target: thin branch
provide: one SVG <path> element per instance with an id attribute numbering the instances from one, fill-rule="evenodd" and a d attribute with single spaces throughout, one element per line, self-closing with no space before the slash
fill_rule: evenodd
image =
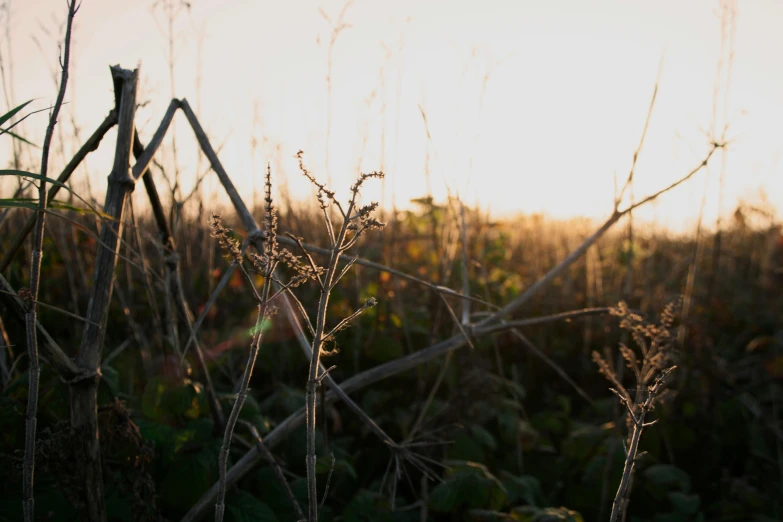
<path id="1" fill-rule="evenodd" d="M 664 188 L 644 198 L 622 211 L 621 216 L 657 198 L 663 194 L 675 188 L 688 180 L 701 170 L 702 168 L 706 167 L 710 159 L 716 150 L 725 148 L 728 144 L 725 142 L 717 142 L 715 141 L 711 143 L 711 147 L 706 156 L 700 164 L 683 177 Z"/>
<path id="2" fill-rule="evenodd" d="M 351 322 L 369 308 L 376 306 L 377 302 L 374 298 L 369 298 L 363 306 L 356 310 L 351 314 L 343 319 L 328 333 L 324 337 L 324 341 L 333 339 L 334 335 L 340 331 L 348 327 Z"/>
<path id="3" fill-rule="evenodd" d="M 322 290 L 324 289 L 324 285 L 318 268 L 309 252 L 305 248 L 303 244 L 302 239 L 293 235 L 294 234 L 287 233 L 286 236 L 295 241 L 297 245 L 302 252 L 312 270 L 315 277 L 319 285 Z"/>
<path id="4" fill-rule="evenodd" d="M 505 321 L 501 323 L 477 329 L 480 335 L 486 335 L 502 331 L 506 331 L 512 328 L 518 328 L 560 321 L 562 320 L 567 322 L 577 318 L 598 315 L 604 315 L 610 313 L 611 307 L 595 307 L 586 309 L 574 310 L 543 316 L 525 319 L 510 321 Z"/>
<path id="5" fill-rule="evenodd" d="M 33 244 L 30 273 L 30 294 L 26 305 L 25 326 L 29 367 L 28 400 L 25 421 L 25 444 L 22 486 L 23 492 L 22 501 L 25 522 L 31 522 L 35 519 L 34 508 L 34 478 L 39 382 L 40 376 L 37 319 L 38 307 L 37 303 L 39 292 L 45 223 L 45 212 L 47 203 L 46 178 L 48 173 L 49 153 L 55 126 L 64 100 L 69 74 L 70 51 L 73 22 L 78 7 L 75 0 L 68 2 L 68 14 L 64 44 L 64 53 L 61 65 L 62 73 L 57 97 L 51 113 L 43 142 L 40 173 L 42 178 L 39 187 L 39 210 L 36 216 L 35 235 Z"/>
<path id="6" fill-rule="evenodd" d="M 656 81 L 645 121 L 639 143 L 636 150 L 633 155 L 632 164 L 627 179 L 615 201 L 615 210 L 617 210 L 624 196 L 626 190 L 632 185 L 637 161 L 645 141 L 646 135 L 652 115 L 657 95 L 660 77 L 660 68 L 659 70 L 659 77 Z"/>

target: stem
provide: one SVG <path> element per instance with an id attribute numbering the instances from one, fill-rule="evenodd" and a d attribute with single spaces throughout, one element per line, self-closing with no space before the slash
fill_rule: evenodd
<path id="1" fill-rule="evenodd" d="M 219 483 L 217 499 L 215 506 L 215 522 L 223 522 L 225 508 L 226 478 L 228 464 L 228 457 L 234 430 L 240 413 L 247 396 L 249 385 L 262 336 L 261 328 L 266 314 L 266 303 L 264 302 L 259 305 L 259 310 L 255 326 L 255 333 L 251 344 L 249 357 L 244 371 L 239 391 L 226 425 L 219 456 Z M 268 296 L 269 286 L 268 277 L 264 284 L 264 296 Z"/>
<path id="2" fill-rule="evenodd" d="M 49 152 L 57 119 L 63 103 L 69 75 L 70 44 L 73 21 L 77 10 L 75 0 L 71 0 L 68 6 L 68 15 L 64 45 L 64 51 L 61 63 L 62 74 L 57 98 L 49 120 L 42 149 L 41 174 L 39 189 L 39 209 L 36 214 L 36 223 L 31 262 L 30 290 L 25 317 L 25 328 L 29 361 L 28 373 L 29 375 L 28 400 L 25 423 L 25 449 L 23 465 L 23 509 L 25 522 L 32 522 L 34 518 L 34 478 L 39 382 L 40 371 L 37 332 L 37 305 L 40 283 L 40 276 L 47 201 L 46 178 L 48 171 Z"/>
<path id="3" fill-rule="evenodd" d="M 104 210 L 112 219 L 103 221 L 100 234 L 100 244 L 96 257 L 92 289 L 86 317 L 90 321 L 85 327 L 76 363 L 80 367 L 81 375 L 70 381 L 71 432 L 74 442 L 75 459 L 83 463 L 78 474 L 84 508 L 81 519 L 90 522 L 105 522 L 106 518 L 97 414 L 97 393 L 101 355 L 112 294 L 115 267 L 118 259 L 120 241 L 124 221 L 123 217 L 126 200 L 135 185 L 130 166 L 131 150 L 134 132 L 134 122 L 138 81 L 138 69 L 132 71 L 111 67 L 118 104 L 118 124 L 117 141 L 113 168 L 109 176 Z"/>
<path id="4" fill-rule="evenodd" d="M 306 460 L 308 491 L 308 522 L 317 522 L 318 504 L 315 469 L 316 463 L 315 447 L 316 423 L 316 394 L 318 383 L 317 375 L 320 362 L 321 349 L 323 344 L 327 310 L 330 294 L 334 284 L 335 275 L 337 271 L 340 255 L 343 251 L 350 220 L 346 217 L 344 220 L 331 252 L 326 274 L 322 280 L 323 286 L 320 297 L 312 346 L 312 351 L 306 390 L 306 409 L 307 449 Z M 357 192 L 354 191 L 345 216 L 352 216 Z"/>

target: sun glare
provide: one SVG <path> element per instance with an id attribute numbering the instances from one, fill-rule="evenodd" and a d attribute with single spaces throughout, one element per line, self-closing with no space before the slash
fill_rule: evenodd
<path id="1" fill-rule="evenodd" d="M 309 197 L 311 190 L 296 170 L 295 152 L 304 149 L 310 169 L 340 190 L 346 190 L 357 169 L 386 171 L 386 183 L 368 196 L 402 207 L 429 192 L 438 200 L 452 195 L 500 214 L 541 212 L 557 218 L 604 216 L 611 212 L 615 179 L 625 180 L 640 138 L 656 81 L 658 94 L 635 175 L 634 196 L 642 196 L 677 179 L 698 164 L 714 138 L 732 140 L 725 157 L 716 157 L 708 170 L 648 208 L 642 216 L 674 229 L 689 226 L 699 213 L 706 189 L 705 220 L 733 212 L 739 200 L 757 198 L 762 192 L 775 208 L 783 203 L 780 169 L 783 74 L 783 37 L 775 22 L 783 19 L 783 3 L 771 1 L 748 2 L 729 12 L 713 1 L 634 3 L 616 1 L 420 1 L 380 2 L 375 0 L 296 2 L 198 0 L 176 10 L 170 33 L 163 6 L 179 2 L 83 1 L 74 42 L 72 82 L 62 121 L 72 120 L 85 137 L 112 107 L 109 64 L 142 65 L 140 133 L 148 141 L 172 95 L 189 99 L 220 151 L 221 160 L 241 191 L 258 193 L 263 167 L 269 162 L 294 198 Z M 6 60 L 6 99 L 19 102 L 36 97 L 35 108 L 45 108 L 56 92 L 51 72 L 57 63 L 49 42 L 60 35 L 60 0 L 9 2 L 14 45 Z M 208 163 L 194 160 L 196 147 L 184 122 L 177 123 L 178 167 L 185 185 L 192 184 Z M 111 147 L 103 147 L 90 162 L 91 186 L 100 194 L 111 159 Z M 32 141 L 41 141 L 43 116 L 28 120 L 23 130 Z M 207 181 L 202 190 L 212 190 L 215 181 Z"/>

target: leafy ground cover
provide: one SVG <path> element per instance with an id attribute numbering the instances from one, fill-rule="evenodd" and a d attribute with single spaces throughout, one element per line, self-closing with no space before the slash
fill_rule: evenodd
<path id="1" fill-rule="evenodd" d="M 419 466 L 399 456 L 340 401 L 320 410 L 317 438 L 319 488 L 330 481 L 321 514 L 322 520 L 606 520 L 622 473 L 628 428 L 624 411 L 590 356 L 595 350 L 623 368 L 617 347 L 634 343 L 615 315 L 600 313 L 522 327 L 528 345 L 507 332 L 473 339 L 473 345 L 350 394 L 353 399 L 395 442 L 413 444 Z M 676 371 L 671 376 L 668 395 L 650 415 L 660 421 L 643 432 L 627 519 L 636 521 L 777 520 L 783 516 L 783 441 L 780 424 L 783 335 L 779 264 L 780 230 L 767 224 L 753 228 L 737 220 L 719 236 L 683 237 L 637 226 L 631 242 L 622 226 L 602 239 L 514 317 L 522 319 L 625 302 L 653 322 L 668 303 L 685 294 L 690 306 L 674 322 Z M 142 216 L 136 230 L 129 226 L 116 278 L 99 384 L 99 421 L 109 520 L 179 520 L 217 480 L 221 434 L 216 432 L 205 389 L 190 354 L 183 367 L 156 315 L 165 315 L 164 264 L 152 222 Z M 554 222 L 535 215 L 493 222 L 477 210 L 466 212 L 466 265 L 458 248 L 462 224 L 454 203 L 438 205 L 425 197 L 415 210 L 386 215 L 387 230 L 364 237 L 360 256 L 450 288 L 461 288 L 465 270 L 471 296 L 500 305 L 520 294 L 591 232 L 586 222 Z M 379 302 L 334 339 L 338 353 L 325 360 L 337 382 L 460 333 L 449 309 L 460 315 L 462 303 L 390 274 L 357 265 L 332 293 L 330 312 L 342 318 L 371 296 Z M 291 326 L 280 312 L 263 325 L 267 332 L 240 417 L 263 437 L 304 405 L 308 365 Z M 40 381 L 35 510 L 40 520 L 72 520 L 78 516 L 69 430 L 68 387 L 44 361 Z M 257 308 L 246 280 L 234 275 L 206 318 L 199 335 L 223 411 L 230 411 L 249 348 Z M 0 397 L 0 519 L 21 520 L 21 470 L 27 386 L 23 325 L 2 310 L 8 373 Z M 93 218 L 71 214 L 84 228 L 53 220 L 48 223 L 39 301 L 81 316 L 87 307 L 96 245 Z M 176 235 L 187 302 L 198 314 L 229 265 L 209 231 L 206 203 L 197 201 L 183 213 Z M 270 464 L 258 465 L 227 493 L 226 520 L 297 520 L 288 497 Z M 300 425 L 271 450 L 295 497 L 306 507 L 305 428 Z M 71 356 L 77 352 L 83 322 L 42 306 L 39 319 Z M 317 245 L 328 244 L 318 213 L 282 211 L 280 227 Z M 29 279 L 29 251 L 22 251 L 5 275 L 15 289 Z M 256 441 L 243 422 L 238 423 L 230 460 L 237 461 Z M 3 249 L 26 215 L 13 213 L 0 224 Z M 296 295 L 311 313 L 319 298 L 316 285 L 302 285 Z M 139 268 L 142 251 L 153 279 L 151 289 Z M 479 318 L 489 307 L 472 302 L 470 312 Z M 183 319 L 178 318 L 179 340 L 187 339 Z M 151 347 L 151 360 L 142 359 L 142 344 Z M 623 383 L 634 384 L 626 368 Z"/>

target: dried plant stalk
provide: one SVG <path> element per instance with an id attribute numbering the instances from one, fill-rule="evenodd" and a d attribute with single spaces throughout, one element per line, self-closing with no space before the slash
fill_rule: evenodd
<path id="1" fill-rule="evenodd" d="M 621 399 L 627 408 L 632 421 L 632 431 L 626 451 L 626 458 L 621 481 L 614 500 L 610 517 L 610 522 L 616 522 L 627 508 L 630 489 L 636 461 L 639 457 L 638 448 L 643 429 L 656 423 L 658 421 L 645 422 L 646 414 L 653 409 L 655 401 L 663 390 L 664 381 L 677 366 L 673 366 L 662 371 L 656 378 L 653 385 L 647 388 L 647 397 L 643 404 L 638 405 L 638 413 L 634 413 L 634 406 L 628 401 L 621 397 Z"/>
<path id="2" fill-rule="evenodd" d="M 675 301 L 666 306 L 660 317 L 660 324 L 650 324 L 640 315 L 630 310 L 624 302 L 620 302 L 610 313 L 620 318 L 620 325 L 634 340 L 639 350 L 641 359 L 633 349 L 621 342 L 619 351 L 621 359 L 632 372 L 635 378 L 636 391 L 633 397 L 622 383 L 623 377 L 616 370 L 614 366 L 597 351 L 593 352 L 592 357 L 602 375 L 610 381 L 614 387 L 610 389 L 625 407 L 630 431 L 625 449 L 626 455 L 623 474 L 612 507 L 610 521 L 624 520 L 635 471 L 635 464 L 639 456 L 638 447 L 643 429 L 658 421 L 646 422 L 646 414 L 654 409 L 655 403 L 662 393 L 665 380 L 677 366 L 667 367 L 673 359 L 674 336 L 672 326 L 679 301 Z"/>
<path id="3" fill-rule="evenodd" d="M 135 180 L 131 172 L 130 160 L 134 131 L 134 121 L 138 80 L 138 69 L 131 71 L 115 66 L 111 70 L 119 100 L 118 115 L 118 135 L 113 168 L 109 178 L 104 210 L 114 220 L 104 220 L 100 234 L 101 245 L 98 249 L 91 296 L 86 316 L 89 321 L 85 326 L 79 354 L 76 361 L 83 374 L 70 382 L 71 429 L 77 458 L 82 464 L 79 472 L 84 508 L 82 519 L 91 522 L 104 522 L 106 518 L 97 416 L 97 392 L 101 354 L 113 285 L 113 281 L 123 224 L 124 207 L 129 194 L 133 189 Z"/>
<path id="4" fill-rule="evenodd" d="M 39 382 L 40 370 L 37 331 L 37 305 L 39 290 L 47 201 L 46 179 L 48 172 L 49 152 L 57 119 L 64 100 L 69 74 L 70 49 L 73 21 L 78 7 L 75 0 L 68 2 L 68 14 L 61 67 L 62 73 L 56 101 L 50 115 L 43 144 L 41 161 L 38 210 L 36 214 L 35 232 L 31 259 L 30 290 L 22 297 L 26 302 L 25 327 L 28 358 L 28 399 L 25 422 L 25 445 L 23 465 L 23 510 L 25 522 L 32 522 L 34 518 L 34 478 Z"/>
<path id="5" fill-rule="evenodd" d="M 372 177 L 383 178 L 381 173 L 362 174 L 351 188 L 351 197 L 345 211 L 335 199 L 334 193 L 317 182 L 309 173 L 303 164 L 301 151 L 299 155 L 301 172 L 317 187 L 319 202 L 326 215 L 327 206 L 331 203 L 336 206 L 342 215 L 343 221 L 332 245 L 331 252 L 323 277 L 320 281 L 321 290 L 314 327 L 315 332 L 312 340 L 310 365 L 306 387 L 307 450 L 306 461 L 308 492 L 308 522 L 317 522 L 318 512 L 318 500 L 316 482 L 316 449 L 315 445 L 317 389 L 323 376 L 318 375 L 324 344 L 341 327 L 359 314 L 361 310 L 348 317 L 330 332 L 326 332 L 327 309 L 331 292 L 346 271 L 338 270 L 340 256 L 353 246 L 365 230 L 384 228 L 382 224 L 370 216 L 377 207 L 377 202 L 361 207 L 357 206 L 358 193 L 364 181 Z M 375 305 L 375 300 L 371 299 L 364 307 Z M 331 231 L 331 224 L 327 217 L 326 224 Z"/>
<path id="6" fill-rule="evenodd" d="M 272 312 L 269 304 L 272 285 L 272 276 L 280 259 L 274 239 L 277 222 L 271 196 L 271 177 L 268 172 L 266 182 L 266 221 L 269 239 L 265 241 L 263 258 L 265 262 L 253 263 L 264 276 L 264 281 L 260 294 L 256 292 L 252 279 L 243 266 L 243 253 L 236 241 L 230 237 L 228 230 L 221 225 L 219 216 L 213 216 L 213 234 L 231 259 L 231 264 L 237 267 L 247 279 L 258 301 L 258 311 L 250 351 L 234 405 L 225 426 L 224 436 L 219 455 L 219 486 L 215 510 L 215 522 L 223 522 L 225 508 L 226 478 L 231 440 L 243 405 L 246 399 L 250 382 L 263 334 L 263 328 Z"/>

